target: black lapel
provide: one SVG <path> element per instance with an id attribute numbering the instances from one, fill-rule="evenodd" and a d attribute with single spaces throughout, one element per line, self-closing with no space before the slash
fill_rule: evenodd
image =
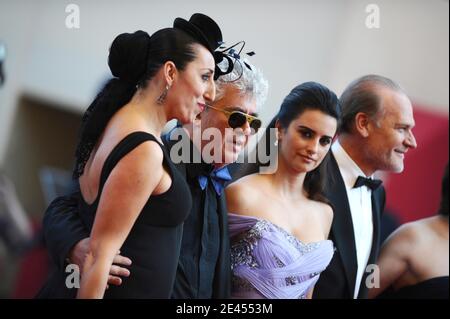
<path id="1" fill-rule="evenodd" d="M 367 265 L 376 264 L 379 252 L 380 244 L 380 230 L 381 216 L 384 209 L 385 195 L 384 187 L 380 186 L 376 191 L 372 192 L 371 200 L 372 204 L 373 235 L 371 251 Z M 367 286 L 365 282 L 367 277 L 370 273 L 365 271 L 363 275 L 358 296 L 358 298 L 364 298 L 364 299 L 368 297 L 368 290 Z"/>
<path id="2" fill-rule="evenodd" d="M 337 249 L 336 253 L 340 256 L 345 272 L 349 290 L 350 296 L 353 297 L 355 285 L 357 269 L 357 259 L 353 225 L 349 203 L 345 185 L 335 158 L 331 152 L 330 166 L 333 177 L 332 175 L 327 184 L 326 193 L 327 198 L 331 201 L 334 209 L 334 216 L 330 236 L 334 243 Z"/>
<path id="3" fill-rule="evenodd" d="M 218 197 L 218 212 L 219 216 L 220 238 L 220 249 L 218 258 L 216 266 L 215 276 L 213 286 L 213 298 L 225 299 L 230 297 L 231 287 L 231 267 L 229 242 L 228 221 L 228 215 L 224 193 Z"/>
<path id="4" fill-rule="evenodd" d="M 228 215 L 224 193 L 222 195 L 218 197 L 217 207 L 219 216 L 220 240 L 220 249 L 215 271 L 215 276 L 213 284 L 213 298 L 226 299 L 230 297 L 231 283 L 230 249 L 229 248 L 228 221 Z M 205 169 L 205 163 L 194 163 L 187 165 L 182 162 L 174 164 L 178 169 L 186 180 L 198 175 L 198 170 Z M 162 137 L 163 141 L 169 152 L 178 141 L 179 140 L 171 140 L 169 137 L 170 132 Z M 190 146 L 190 151 L 192 152 L 197 151 L 191 141 Z M 188 138 L 186 135 L 184 138 Z"/>
<path id="5" fill-rule="evenodd" d="M 382 199 L 384 196 L 384 190 L 382 186 L 377 190 L 372 193 L 372 202 L 373 224 L 373 242 L 370 257 L 368 262 L 371 264 L 376 263 L 379 251 L 380 245 L 380 227 L 382 211 L 384 210 L 384 200 Z"/>
<path id="6" fill-rule="evenodd" d="M 228 170 L 232 178 L 232 180 L 226 184 L 226 185 L 235 181 L 241 177 L 238 174 L 238 173 L 243 165 L 244 164 L 236 163 L 232 163 L 227 165 Z"/>

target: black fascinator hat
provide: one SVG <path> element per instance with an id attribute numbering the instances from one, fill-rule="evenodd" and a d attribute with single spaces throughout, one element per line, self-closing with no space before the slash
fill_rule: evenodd
<path id="1" fill-rule="evenodd" d="M 251 68 L 247 63 L 243 62 L 244 66 L 239 58 L 245 44 L 243 40 L 227 48 L 221 46 L 224 44 L 220 28 L 214 20 L 204 14 L 198 13 L 194 13 L 188 21 L 179 17 L 174 20 L 173 27 L 183 31 L 190 35 L 201 43 L 213 54 L 216 66 L 215 69 L 214 80 L 217 80 L 221 76 L 231 73 L 237 63 L 241 65 L 241 71 L 243 66 L 251 70 Z M 235 79 L 230 81 L 238 80 L 243 73 L 239 71 L 240 75 Z M 251 56 L 255 54 L 254 52 L 248 52 L 247 55 Z M 222 65 L 224 60 L 227 62 L 221 67 L 218 65 Z M 237 46 L 241 46 L 239 50 L 236 49 Z"/>
<path id="2" fill-rule="evenodd" d="M 245 45 L 245 41 L 241 41 L 229 47 L 220 47 L 220 49 L 214 52 L 214 57 L 216 64 L 214 79 L 217 80 L 220 76 L 228 74 L 232 72 L 235 67 L 237 71 L 236 73 L 237 77 L 233 78 L 228 78 L 228 82 L 233 82 L 238 80 L 242 75 L 244 71 L 243 69 L 245 66 L 248 70 L 252 71 L 251 66 L 242 59 L 241 56 L 243 49 Z M 247 55 L 250 56 L 256 55 L 254 51 L 244 53 Z M 237 48 L 240 46 L 239 50 Z"/>
<path id="3" fill-rule="evenodd" d="M 202 44 L 212 53 L 223 43 L 222 34 L 220 28 L 214 20 L 207 16 L 203 14 L 199 13 L 194 13 L 191 17 L 188 22 L 184 19 L 179 17 L 174 20 L 173 27 L 177 29 L 181 30 L 187 33 L 197 40 Z"/>

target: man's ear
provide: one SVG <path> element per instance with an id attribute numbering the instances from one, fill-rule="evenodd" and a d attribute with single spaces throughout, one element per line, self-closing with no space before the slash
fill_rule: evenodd
<path id="1" fill-rule="evenodd" d="M 164 77 L 167 84 L 167 85 L 172 86 L 172 85 L 176 78 L 178 74 L 178 72 L 177 68 L 173 62 L 171 61 L 166 61 L 163 67 L 164 73 Z"/>
<path id="2" fill-rule="evenodd" d="M 365 113 L 360 112 L 356 114 L 355 119 L 355 129 L 362 137 L 367 138 L 369 135 L 369 129 L 370 121 L 369 116 Z"/>

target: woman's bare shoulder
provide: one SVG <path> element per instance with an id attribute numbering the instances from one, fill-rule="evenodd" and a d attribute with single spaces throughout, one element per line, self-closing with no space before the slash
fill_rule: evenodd
<path id="1" fill-rule="evenodd" d="M 423 236 L 423 231 L 425 230 L 425 226 L 422 221 L 412 221 L 404 224 L 397 228 L 386 240 L 384 244 L 388 249 L 397 251 L 402 252 L 409 251 L 411 247 L 418 247 L 418 244 Z"/>
<path id="2" fill-rule="evenodd" d="M 261 187 L 264 180 L 257 174 L 253 174 L 244 177 L 230 184 L 226 189 L 226 197 L 227 201 L 228 211 L 235 214 L 254 215 L 254 211 L 256 210 L 261 197 Z"/>
<path id="3" fill-rule="evenodd" d="M 314 212 L 320 221 L 321 224 L 324 230 L 324 234 L 327 239 L 328 236 L 331 228 L 334 215 L 332 207 L 328 204 L 323 202 L 312 200 L 311 201 L 312 207 Z"/>

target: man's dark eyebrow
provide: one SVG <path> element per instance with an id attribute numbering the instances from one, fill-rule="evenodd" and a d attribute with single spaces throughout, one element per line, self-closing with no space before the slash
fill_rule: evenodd
<path id="1" fill-rule="evenodd" d="M 313 134 L 317 134 L 317 132 L 316 132 L 312 129 L 306 126 L 300 125 L 299 124 L 298 128 L 305 129 L 313 133 Z M 327 135 L 322 136 L 328 138 L 332 139 L 333 138 Z"/>

